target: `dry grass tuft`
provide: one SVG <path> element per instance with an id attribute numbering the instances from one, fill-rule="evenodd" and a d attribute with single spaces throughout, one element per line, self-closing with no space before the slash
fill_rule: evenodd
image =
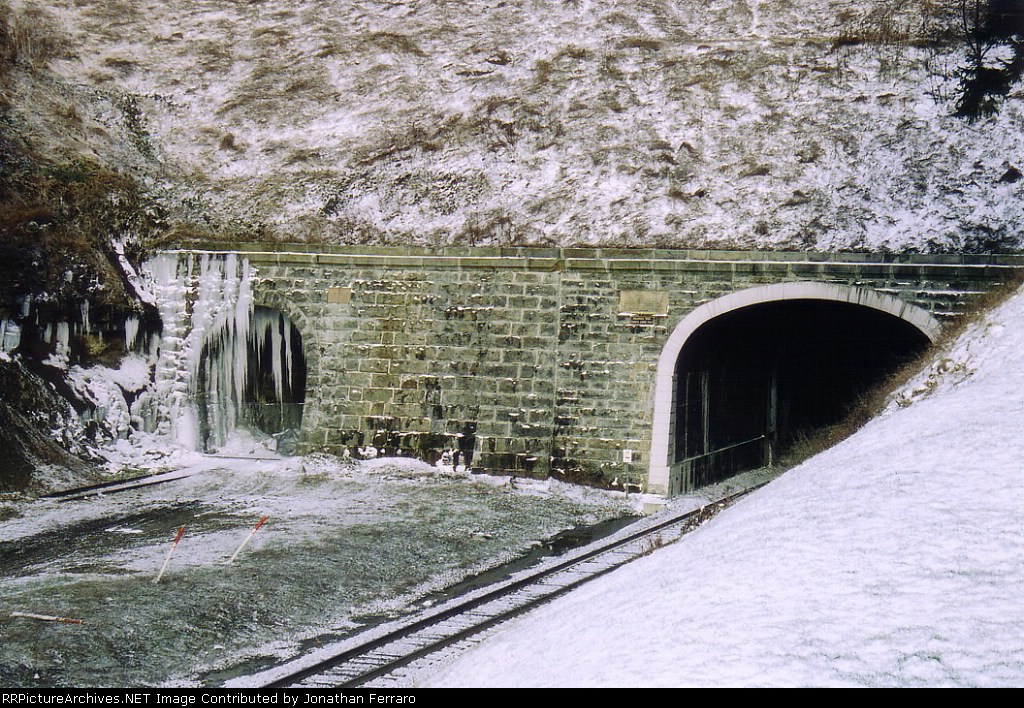
<path id="1" fill-rule="evenodd" d="M 103 66 L 117 71 L 125 75 L 132 73 L 138 68 L 138 64 L 134 61 L 125 57 L 115 56 L 107 56 L 102 63 Z"/>
<path id="2" fill-rule="evenodd" d="M 256 28 L 251 35 L 257 42 L 268 43 L 274 46 L 285 46 L 292 38 L 291 32 L 287 28 L 277 25 L 271 25 Z"/>
<path id="3" fill-rule="evenodd" d="M 366 42 L 371 45 L 385 51 L 408 54 L 420 57 L 425 57 L 426 55 L 415 42 L 415 41 L 405 34 L 393 32 L 374 32 L 368 36 Z"/>
<path id="4" fill-rule="evenodd" d="M 651 554 L 655 551 L 665 546 L 666 542 L 662 534 L 659 533 L 645 540 L 644 545 L 641 551 L 641 556 L 646 556 Z"/>
<path id="5" fill-rule="evenodd" d="M 228 71 L 234 63 L 234 58 L 231 46 L 225 43 L 211 40 L 203 40 L 191 51 L 197 59 L 201 70 L 206 73 L 223 73 Z"/>
<path id="6" fill-rule="evenodd" d="M 229 132 L 222 135 L 217 146 L 220 150 L 241 151 L 243 148 L 234 134 Z"/>
<path id="7" fill-rule="evenodd" d="M 931 46 L 953 39 L 957 14 L 955 0 L 925 0 L 921 2 L 909 2 L 905 0 L 884 0 L 870 6 L 868 12 L 858 13 L 852 10 L 841 10 L 836 17 L 841 28 L 833 43 L 833 49 L 843 47 L 862 45 L 874 45 L 882 47 Z"/>
<path id="8" fill-rule="evenodd" d="M 69 43 L 60 32 L 56 21 L 48 11 L 35 4 L 13 10 L 8 2 L 0 2 L 0 74 L 5 73 L 15 66 L 33 69 L 44 68 L 50 60 L 65 56 L 69 49 Z"/>
<path id="9" fill-rule="evenodd" d="M 664 42 L 656 38 L 645 36 L 633 36 L 627 38 L 621 42 L 620 46 L 625 49 L 638 49 L 642 51 L 660 51 L 664 46 Z"/>

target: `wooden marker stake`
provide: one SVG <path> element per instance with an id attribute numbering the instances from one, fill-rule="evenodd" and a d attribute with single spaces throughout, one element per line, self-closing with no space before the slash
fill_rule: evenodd
<path id="1" fill-rule="evenodd" d="M 74 618 L 39 614 L 26 612 L 14 611 L 9 616 L 13 618 L 25 618 L 53 622 L 73 624 L 83 624 L 85 620 Z"/>
<path id="2" fill-rule="evenodd" d="M 257 524 L 230 558 L 226 562 L 225 564 L 232 564 L 239 554 L 250 541 L 263 524 L 267 521 L 267 516 L 262 516 Z"/>
<path id="3" fill-rule="evenodd" d="M 159 573 L 153 581 L 155 585 L 159 583 L 168 566 L 172 556 L 182 537 L 185 530 L 184 524 L 179 530 L 173 543 L 168 553 Z"/>

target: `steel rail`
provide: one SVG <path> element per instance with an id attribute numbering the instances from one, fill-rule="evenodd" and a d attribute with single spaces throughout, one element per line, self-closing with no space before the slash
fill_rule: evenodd
<path id="1" fill-rule="evenodd" d="M 336 687 L 355 687 L 385 675 L 531 609 L 650 552 L 644 548 L 594 570 L 587 571 L 566 583 L 551 587 L 534 597 L 522 599 L 507 609 L 491 613 L 478 620 L 474 619 L 466 626 L 420 642 L 418 646 L 382 661 L 368 658 L 362 663 L 368 664 L 355 675 L 335 683 L 326 675 L 393 643 L 412 638 L 419 633 L 493 602 L 509 598 L 559 574 L 647 538 L 651 538 L 671 527 L 698 519 L 701 523 L 740 498 L 768 483 L 764 482 L 710 503 L 701 508 L 677 515 L 607 543 L 599 545 L 561 562 L 543 568 L 478 595 L 417 618 L 366 642 L 343 650 L 329 657 L 264 684 L 263 688 L 285 688 L 322 675 Z M 690 530 L 683 528 L 680 537 Z"/>

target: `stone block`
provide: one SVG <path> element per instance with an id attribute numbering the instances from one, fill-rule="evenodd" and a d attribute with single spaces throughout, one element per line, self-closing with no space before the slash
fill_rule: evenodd
<path id="1" fill-rule="evenodd" d="M 395 390 L 388 388 L 368 388 L 363 390 L 363 400 L 371 404 L 371 408 L 373 410 L 378 410 L 372 404 L 381 403 L 390 403 L 393 399 Z"/>
<path id="2" fill-rule="evenodd" d="M 364 358 L 359 361 L 358 366 L 360 372 L 385 373 L 389 372 L 391 361 L 386 359 L 378 359 Z M 372 381 L 370 385 L 374 385 Z"/>
<path id="3" fill-rule="evenodd" d="M 503 349 L 501 352 L 501 361 L 504 363 L 511 363 L 524 364 L 534 366 L 538 363 L 538 354 L 535 350 L 512 349 Z"/>

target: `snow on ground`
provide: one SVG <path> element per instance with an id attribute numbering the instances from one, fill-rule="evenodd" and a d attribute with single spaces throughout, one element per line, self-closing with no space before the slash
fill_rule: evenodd
<path id="1" fill-rule="evenodd" d="M 726 511 L 689 536 L 575 592 L 518 621 L 418 684 L 434 686 L 1008 686 L 1024 682 L 1024 616 L 1019 588 L 1024 587 L 1024 443 L 1020 435 L 1024 393 L 1024 296 L 1019 294 L 974 326 L 909 387 L 901 402 L 840 445 L 816 457 Z"/>
<path id="2" fill-rule="evenodd" d="M 281 459 L 257 448 L 258 457 L 244 459 L 258 439 L 236 439 L 221 456 L 179 452 L 159 459 L 168 483 L 78 499 L 6 499 L 0 502 L 0 684 L 17 687 L 176 685 L 217 685 L 227 678 L 302 652 L 301 642 L 328 643 L 348 632 L 409 611 L 455 583 L 528 552 L 562 530 L 631 513 L 621 498 L 577 500 L 553 487 L 520 493 L 479 477 L 436 468 L 412 459 L 384 458 L 357 464 L 322 455 Z M 83 625 L 44 623 L 10 617 L 13 611 L 83 618 Z M 187 528 L 160 584 L 154 582 L 179 527 Z M 225 563 L 262 516 L 269 518 L 233 564 Z"/>

